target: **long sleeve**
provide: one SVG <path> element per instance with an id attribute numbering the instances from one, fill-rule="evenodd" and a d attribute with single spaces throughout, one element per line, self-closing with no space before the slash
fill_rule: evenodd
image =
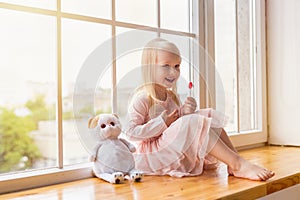
<path id="1" fill-rule="evenodd" d="M 150 105 L 148 97 L 144 94 L 139 94 L 141 95 L 136 95 L 130 105 L 128 110 L 129 120 L 127 129 L 126 134 L 129 140 L 138 141 L 146 140 L 161 135 L 162 133 L 167 127 L 161 115 L 159 115 L 150 119 L 149 114 L 149 105 Z"/>

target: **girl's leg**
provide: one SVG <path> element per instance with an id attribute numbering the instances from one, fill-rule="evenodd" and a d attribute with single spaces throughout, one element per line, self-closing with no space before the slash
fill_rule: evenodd
<path id="1" fill-rule="evenodd" d="M 215 157 L 221 161 L 228 165 L 231 170 L 232 175 L 237 176 L 235 177 L 245 178 L 253 180 L 266 180 L 274 176 L 274 172 L 271 171 L 251 163 L 248 161 L 242 158 L 239 154 L 224 143 L 218 136 L 210 131 L 210 138 L 208 144 L 208 149 L 210 150 L 209 154 Z"/>
<path id="2" fill-rule="evenodd" d="M 221 141 L 228 147 L 233 151 L 237 153 L 237 151 L 233 145 L 225 130 L 223 128 L 221 129 L 216 129 L 212 128 L 213 131 L 211 132 L 216 133 L 217 136 L 219 136 Z M 228 167 L 228 171 L 229 175 L 233 175 L 232 170 L 231 171 L 230 167 Z M 221 134 L 220 132 L 221 130 Z"/>
<path id="3" fill-rule="evenodd" d="M 232 151 L 237 152 L 237 151 L 233 145 L 225 130 L 223 128 L 219 129 L 221 128 L 211 128 L 211 132 L 216 134 L 216 135 L 220 137 L 220 138 L 226 146 L 228 146 Z"/>
<path id="4" fill-rule="evenodd" d="M 221 131 L 220 138 L 229 148 L 235 152 L 237 152 L 237 151 L 233 145 L 225 130 L 223 128 Z"/>

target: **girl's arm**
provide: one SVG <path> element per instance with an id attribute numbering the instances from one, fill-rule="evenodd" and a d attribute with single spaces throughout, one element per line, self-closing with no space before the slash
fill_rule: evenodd
<path id="1" fill-rule="evenodd" d="M 135 141 L 140 141 L 149 139 L 161 135 L 162 133 L 167 127 L 163 118 L 161 115 L 152 119 L 146 122 L 149 111 L 149 101 L 147 96 L 145 95 L 141 95 L 143 96 L 136 96 L 135 100 L 134 98 L 131 105 L 129 108 L 129 121 L 126 133 L 128 139 Z"/>

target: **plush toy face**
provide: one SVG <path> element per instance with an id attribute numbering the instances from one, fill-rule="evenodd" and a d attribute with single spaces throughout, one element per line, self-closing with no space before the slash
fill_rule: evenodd
<path id="1" fill-rule="evenodd" d="M 117 139 L 121 132 L 121 125 L 117 115 L 111 114 L 101 114 L 89 120 L 88 127 L 95 130 L 95 135 L 96 133 L 100 140 L 108 139 Z"/>

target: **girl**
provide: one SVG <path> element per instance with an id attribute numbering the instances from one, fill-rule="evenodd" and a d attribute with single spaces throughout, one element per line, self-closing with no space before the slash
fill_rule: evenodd
<path id="1" fill-rule="evenodd" d="M 197 105 L 194 98 L 188 97 L 182 106 L 176 92 L 176 82 L 180 75 L 180 67 L 181 59 L 179 49 L 172 43 L 163 39 L 158 38 L 151 41 L 145 46 L 142 56 L 142 69 L 144 81 L 144 85 L 138 89 L 129 107 L 129 119 L 128 128 L 126 133 L 129 140 L 137 142 L 136 167 L 147 174 L 156 175 L 168 175 L 180 177 L 185 176 L 194 176 L 199 175 L 207 168 L 215 168 L 217 163 L 216 158 L 228 165 L 228 173 L 237 177 L 245 178 L 253 180 L 266 180 L 274 176 L 274 172 L 253 164 L 241 157 L 234 148 L 229 138 L 223 128 L 225 124 L 224 116 L 212 109 L 201 109 L 195 112 Z"/>

